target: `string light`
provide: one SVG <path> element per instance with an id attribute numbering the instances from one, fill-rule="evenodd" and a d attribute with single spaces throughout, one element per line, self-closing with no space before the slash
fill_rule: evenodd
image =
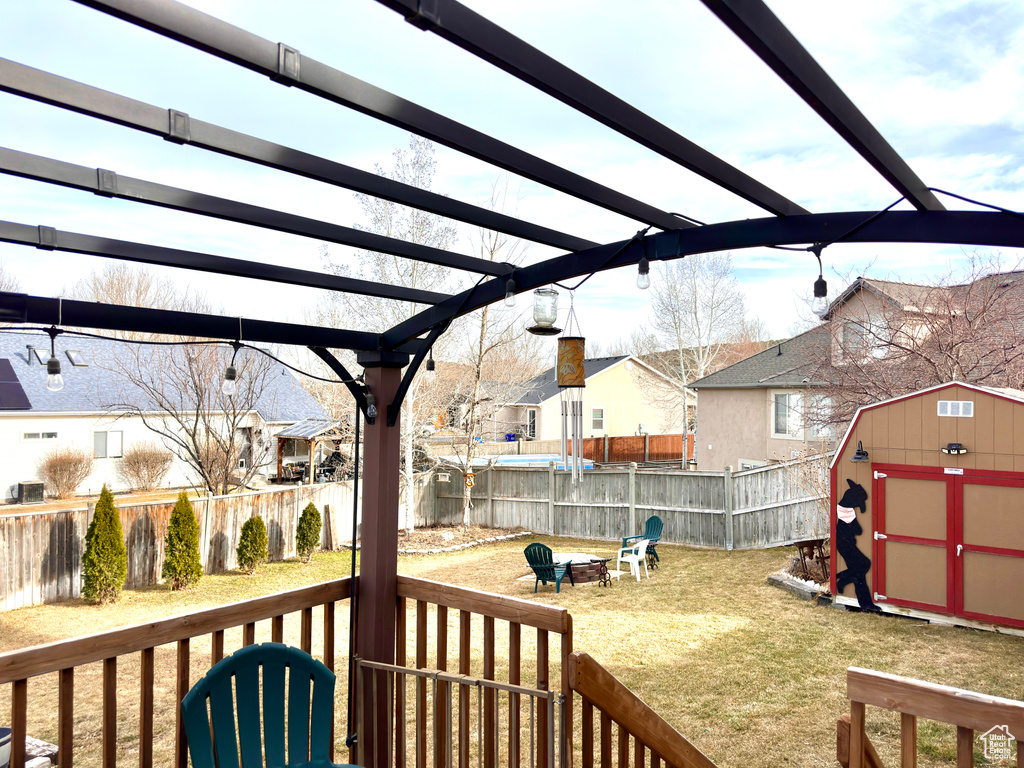
<path id="1" fill-rule="evenodd" d="M 504 299 L 504 305 L 509 308 L 514 308 L 516 305 L 516 300 L 515 296 L 516 286 L 515 280 L 510 277 L 506 284 L 506 293 Z"/>
<path id="2" fill-rule="evenodd" d="M 651 284 L 649 262 L 645 255 L 639 262 L 638 267 L 638 272 L 636 284 L 639 289 L 645 290 L 649 288 Z"/>
<path id="3" fill-rule="evenodd" d="M 61 371 L 61 364 L 55 353 L 55 338 L 60 332 L 55 326 L 48 330 L 51 340 L 51 356 L 47 363 L 47 379 L 46 386 L 49 391 L 56 392 L 64 388 L 64 383 Z"/>

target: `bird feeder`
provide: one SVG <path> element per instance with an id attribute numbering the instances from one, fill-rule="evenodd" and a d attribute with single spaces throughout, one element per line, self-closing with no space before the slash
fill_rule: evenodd
<path id="1" fill-rule="evenodd" d="M 544 336 L 556 335 L 562 331 L 553 325 L 557 321 L 558 303 L 558 292 L 550 288 L 542 288 L 534 291 L 534 326 L 527 329 L 532 334 Z"/>

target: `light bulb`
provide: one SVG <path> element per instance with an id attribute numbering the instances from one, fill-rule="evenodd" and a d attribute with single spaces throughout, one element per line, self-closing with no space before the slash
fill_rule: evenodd
<path id="1" fill-rule="evenodd" d="M 514 279 L 508 279 L 506 286 L 506 294 L 504 300 L 504 305 L 509 308 L 514 308 L 516 304 L 515 292 L 516 286 Z"/>
<path id="2" fill-rule="evenodd" d="M 434 361 L 431 356 L 426 362 L 423 375 L 423 382 L 428 385 L 433 384 L 436 379 L 436 367 Z"/>
<path id="3" fill-rule="evenodd" d="M 827 283 L 823 277 L 819 274 L 819 278 L 815 281 L 813 289 L 813 299 L 811 305 L 811 309 L 814 314 L 819 317 L 823 317 L 827 312 L 829 307 L 829 303 L 827 299 Z"/>
<path id="4" fill-rule="evenodd" d="M 237 379 L 237 372 L 234 366 L 228 366 L 225 372 L 224 380 L 222 384 L 221 391 L 223 395 L 230 397 L 235 395 L 237 390 L 236 377 Z"/>
<path id="5" fill-rule="evenodd" d="M 60 391 L 64 386 L 64 382 L 61 373 L 61 366 L 60 362 L 53 354 L 47 363 L 47 381 L 46 385 L 48 390 L 53 392 Z"/>
<path id="6" fill-rule="evenodd" d="M 650 287 L 651 281 L 649 271 L 649 263 L 646 257 L 643 257 L 638 264 L 638 272 L 636 284 L 639 289 L 645 290 Z"/>

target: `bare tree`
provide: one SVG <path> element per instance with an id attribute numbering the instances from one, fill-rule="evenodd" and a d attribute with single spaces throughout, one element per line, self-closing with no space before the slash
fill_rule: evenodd
<path id="1" fill-rule="evenodd" d="M 913 285 L 884 281 L 862 280 L 845 305 L 833 310 L 821 349 L 814 350 L 815 377 L 825 382 L 820 409 L 809 416 L 813 422 L 840 427 L 848 423 L 860 406 L 906 394 L 928 386 L 956 380 L 995 387 L 1024 387 L 1024 273 L 999 271 L 999 260 L 974 257 L 963 276 L 949 275 L 932 285 Z"/>
<path id="2" fill-rule="evenodd" d="M 377 252 L 359 251 L 347 260 L 324 246 L 322 250 L 327 269 L 337 274 L 410 288 L 446 292 L 454 281 L 449 268 Z M 454 224 L 441 216 L 365 195 L 356 195 L 367 222 L 364 228 L 373 233 L 448 250 L 456 242 L 457 232 Z M 340 294 L 318 307 L 316 321 L 334 318 L 343 327 L 357 321 L 360 328 L 382 332 L 425 309 L 424 305 L 350 294 Z M 430 421 L 436 409 L 419 375 L 407 392 L 402 408 L 401 421 L 403 507 L 407 531 L 413 528 L 415 501 L 413 497 L 414 479 L 417 473 L 416 450 L 424 435 L 424 425 Z M 423 189 L 430 190 L 436 168 L 433 144 L 425 139 L 410 135 L 409 151 L 395 149 L 393 170 L 388 171 L 378 165 L 375 169 L 379 175 Z M 340 350 L 334 350 L 346 365 L 352 359 Z"/>

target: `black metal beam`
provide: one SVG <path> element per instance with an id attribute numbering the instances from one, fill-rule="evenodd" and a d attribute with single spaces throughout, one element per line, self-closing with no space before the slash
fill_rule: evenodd
<path id="1" fill-rule="evenodd" d="M 402 183 L 310 154 L 198 120 L 181 111 L 163 109 L 14 62 L 0 58 L 0 90 L 165 138 L 176 143 L 186 144 L 412 207 L 563 250 L 572 251 L 593 247 L 596 243 Z"/>
<path id="2" fill-rule="evenodd" d="M 877 212 L 852 212 L 776 217 L 719 223 L 702 227 L 658 233 L 637 240 L 612 243 L 589 250 L 553 258 L 515 271 L 516 292 L 524 292 L 556 281 L 635 264 L 644 256 L 651 260 L 670 260 L 693 254 L 764 246 L 821 243 L 827 246 L 836 242 L 935 243 L 1024 248 L 1024 215 L 993 212 L 891 211 L 879 216 Z M 422 335 L 452 319 L 499 300 L 505 295 L 505 281 L 499 278 L 490 280 L 427 309 L 383 333 L 384 349 Z M 809 282 L 816 275 L 817 263 L 813 261 L 813 268 L 808 270 Z M 808 267 L 813 257 L 808 253 Z"/>
<path id="3" fill-rule="evenodd" d="M 276 265 L 212 255 L 59 230 L 44 226 L 34 226 L 0 220 L 0 241 L 50 250 L 90 255 L 161 266 L 168 266 L 236 277 L 242 277 L 314 288 L 352 293 L 417 303 L 435 304 L 447 298 L 447 294 L 405 288 Z"/>
<path id="4" fill-rule="evenodd" d="M 366 413 L 367 407 L 366 390 L 347 370 L 341 362 L 328 350 L 321 347 L 308 347 L 311 351 L 319 357 L 339 378 L 339 382 L 344 384 L 349 390 L 355 402 L 357 408 L 367 417 Z"/>
<path id="5" fill-rule="evenodd" d="M 744 42 L 845 140 L 892 185 L 918 209 L 940 211 L 945 209 L 924 183 L 776 16 L 761 0 L 703 0 L 704 4 Z"/>
<path id="6" fill-rule="evenodd" d="M 0 147 L 0 172 L 95 193 L 101 195 L 173 209 L 369 250 L 391 254 L 419 261 L 495 276 L 507 274 L 511 268 L 502 264 L 317 220 L 120 175 L 110 170 L 90 168 Z"/>
<path id="7" fill-rule="evenodd" d="M 75 0 L 80 3 L 188 45 L 266 76 L 285 85 L 297 88 L 409 131 L 519 175 L 617 213 L 665 229 L 685 227 L 686 223 L 666 212 L 573 173 L 384 90 L 334 69 L 283 44 L 276 44 L 173 0 Z"/>
<path id="8" fill-rule="evenodd" d="M 807 210 L 717 157 L 494 23 L 455 0 L 377 0 L 382 4 L 402 14 L 417 27 L 434 33 L 648 148 L 758 206 L 777 215 L 803 214 Z"/>
<path id="9" fill-rule="evenodd" d="M 0 322 L 28 324 L 70 326 L 74 327 L 159 334 L 229 341 L 239 340 L 240 328 L 243 341 L 250 342 L 373 351 L 378 351 L 380 335 L 368 332 L 345 330 L 170 310 L 131 307 L 66 299 L 39 297 L 0 291 Z M 422 348 L 422 341 L 411 341 L 398 347 L 398 351 L 415 354 Z"/>

